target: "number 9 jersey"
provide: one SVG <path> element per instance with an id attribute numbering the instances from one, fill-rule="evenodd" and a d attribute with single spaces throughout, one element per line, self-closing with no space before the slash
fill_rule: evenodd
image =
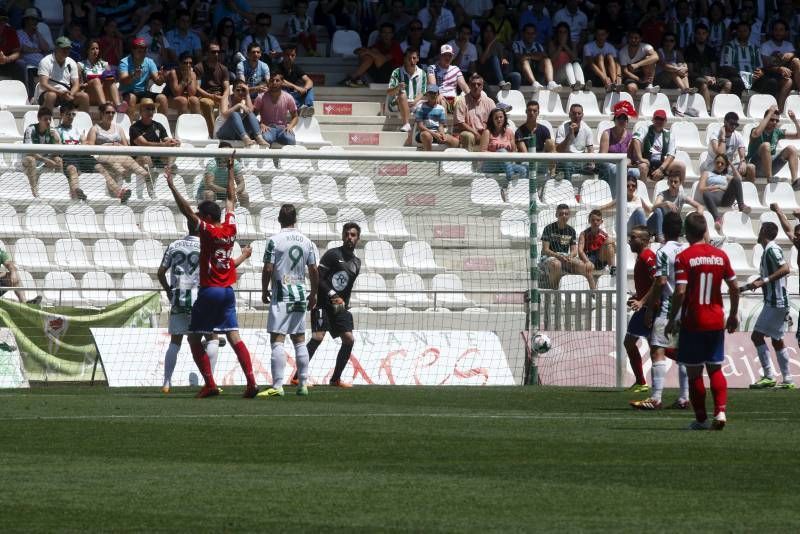
<path id="1" fill-rule="evenodd" d="M 272 290 L 271 299 L 273 303 L 283 302 L 292 303 L 298 302 L 305 303 L 308 297 L 309 291 L 305 282 L 307 266 L 316 265 L 318 261 L 318 253 L 314 244 L 298 230 L 292 227 L 287 227 L 271 237 L 266 247 L 263 259 L 263 264 L 273 264 L 272 279 Z"/>
<path id="2" fill-rule="evenodd" d="M 173 313 L 189 313 L 196 298 L 199 281 L 199 272 L 198 268 L 200 253 L 200 238 L 193 236 L 187 236 L 172 243 L 167 247 L 160 266 L 170 271 L 170 286 L 173 291 L 171 304 Z"/>

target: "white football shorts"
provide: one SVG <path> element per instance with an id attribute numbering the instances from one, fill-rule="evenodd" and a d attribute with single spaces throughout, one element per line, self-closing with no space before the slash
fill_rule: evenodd
<path id="1" fill-rule="evenodd" d="M 306 311 L 288 312 L 286 307 L 293 303 L 278 302 L 270 304 L 266 330 L 270 333 L 288 335 L 305 333 L 306 325 Z"/>

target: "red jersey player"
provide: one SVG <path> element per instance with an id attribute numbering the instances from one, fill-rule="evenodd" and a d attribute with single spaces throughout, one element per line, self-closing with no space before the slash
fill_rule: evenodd
<path id="1" fill-rule="evenodd" d="M 200 285 L 197 297 L 192 308 L 188 339 L 193 357 L 205 381 L 205 385 L 196 396 L 200 398 L 218 395 L 219 391 L 214 380 L 208 355 L 201 344 L 202 335 L 217 332 L 225 332 L 246 377 L 247 384 L 243 397 L 254 398 L 258 392 L 253 373 L 249 351 L 239 335 L 233 286 L 236 281 L 236 269 L 231 255 L 237 231 L 234 212 L 236 195 L 234 169 L 234 152 L 227 161 L 228 175 L 225 217 L 221 223 L 221 209 L 217 203 L 209 200 L 201 202 L 198 206 L 198 212 L 194 213 L 190 205 L 175 188 L 171 174 L 167 172 L 167 183 L 181 212 L 197 230 L 200 238 L 200 254 L 198 266 L 200 270 Z"/>
<path id="2" fill-rule="evenodd" d="M 646 305 L 649 292 L 654 281 L 656 269 L 656 254 L 649 248 L 650 236 L 647 226 L 634 226 L 629 235 L 629 244 L 631 249 L 637 256 L 634 268 L 634 275 L 635 295 L 628 300 L 628 305 L 634 312 L 629 322 L 624 344 L 636 382 L 630 389 L 634 392 L 641 393 L 649 391 L 649 387 L 644 376 L 641 354 L 637 345 L 639 338 L 649 339 L 652 328 L 645 323 Z"/>
<path id="3" fill-rule="evenodd" d="M 676 332 L 676 316 L 680 312 L 680 332 L 678 344 L 678 361 L 687 367 L 690 384 L 690 400 L 697 418 L 688 428 L 695 430 L 711 429 L 720 431 L 726 424 L 727 383 L 721 368 L 724 358 L 724 332 L 733 333 L 738 327 L 738 315 L 739 291 L 729 258 L 723 251 L 706 243 L 707 224 L 703 216 L 697 213 L 687 215 L 685 223 L 685 233 L 690 246 L 677 255 L 675 265 L 676 287 L 665 330 L 668 335 Z M 709 424 L 705 404 L 706 392 L 702 373 L 704 363 L 708 373 L 714 402 L 714 420 Z M 730 310 L 726 323 L 724 315 L 721 286 L 723 279 L 729 287 Z"/>

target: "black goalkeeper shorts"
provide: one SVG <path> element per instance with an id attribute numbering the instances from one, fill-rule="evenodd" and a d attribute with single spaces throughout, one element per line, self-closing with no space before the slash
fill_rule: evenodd
<path id="1" fill-rule="evenodd" d="M 320 307 L 315 307 L 311 313 L 311 322 L 312 332 L 328 331 L 334 339 L 345 332 L 352 332 L 354 328 L 354 324 L 352 315 L 349 310 L 344 310 L 334 315 L 331 309 Z"/>

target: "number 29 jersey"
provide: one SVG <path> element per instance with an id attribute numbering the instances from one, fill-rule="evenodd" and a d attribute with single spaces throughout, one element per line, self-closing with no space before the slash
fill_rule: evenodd
<path id="1" fill-rule="evenodd" d="M 272 236 L 267 244 L 263 259 L 264 264 L 272 264 L 272 302 L 305 302 L 308 295 L 308 289 L 305 283 L 306 267 L 317 264 L 317 252 L 313 243 L 296 228 L 284 228 L 279 233 Z"/>
<path id="2" fill-rule="evenodd" d="M 171 243 L 167 248 L 162 259 L 161 266 L 170 271 L 170 286 L 173 291 L 171 303 L 173 313 L 186 313 L 190 312 L 197 293 L 197 289 L 199 285 L 199 272 L 198 268 L 200 253 L 200 241 L 198 237 L 192 236 L 187 236 Z"/>
<path id="3" fill-rule="evenodd" d="M 723 330 L 725 323 L 721 286 L 723 280 L 735 280 L 736 276 L 731 266 L 730 260 L 724 251 L 705 243 L 696 243 L 677 255 L 675 263 L 676 284 L 686 284 L 686 294 L 681 313 L 681 329 L 694 332 Z"/>

